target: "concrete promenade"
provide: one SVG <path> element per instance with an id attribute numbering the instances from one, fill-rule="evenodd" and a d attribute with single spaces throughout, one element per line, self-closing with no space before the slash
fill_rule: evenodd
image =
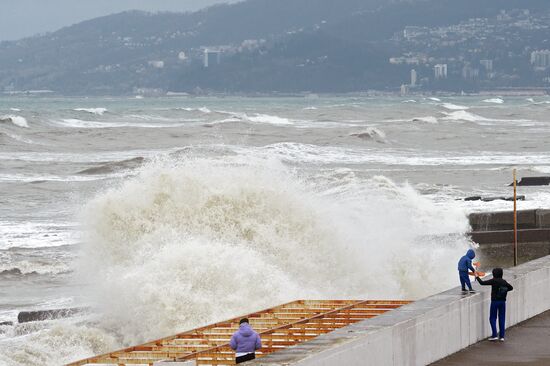
<path id="1" fill-rule="evenodd" d="M 490 287 L 481 287 L 477 285 L 478 293 L 462 295 L 459 287 L 420 300 L 372 319 L 368 319 L 321 336 L 305 343 L 276 352 L 265 357 L 248 363 L 251 366 L 365 366 L 370 365 L 407 366 L 426 365 L 440 360 L 478 343 L 490 335 L 489 323 Z M 512 326 L 537 316 L 550 310 L 550 255 L 505 271 L 504 277 L 515 287 L 508 297 L 507 325 Z M 550 349 L 549 337 L 528 339 L 532 329 L 527 329 L 525 337 L 527 343 L 538 341 Z M 481 355 L 472 362 L 465 362 L 461 364 L 489 365 Z M 511 342 L 499 345 L 511 348 L 514 344 L 513 337 L 515 330 L 507 335 Z M 520 366 L 527 363 L 515 363 Z M 482 341 L 480 347 L 485 347 Z"/>
<path id="2" fill-rule="evenodd" d="M 460 366 L 465 365 L 506 366 L 545 366 L 550 365 L 550 310 L 544 313 L 519 324 L 507 330 L 506 338 L 506 342 L 490 342 L 486 340 L 482 341 L 448 357 L 440 361 L 433 363 L 432 366 Z"/>

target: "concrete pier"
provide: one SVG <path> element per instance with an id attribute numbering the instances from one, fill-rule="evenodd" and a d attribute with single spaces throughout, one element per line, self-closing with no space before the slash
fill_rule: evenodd
<path id="1" fill-rule="evenodd" d="M 490 336 L 490 327 L 488 323 L 490 296 L 490 287 L 476 286 L 478 293 L 462 295 L 459 286 L 447 291 L 415 302 L 375 318 L 362 321 L 319 337 L 311 341 L 272 354 L 249 363 L 249 365 L 277 366 L 290 365 L 311 366 L 396 365 L 427 365 L 457 352 Z M 505 271 L 505 277 L 514 287 L 508 298 L 507 325 L 512 326 L 544 312 L 550 310 L 550 255 Z"/>

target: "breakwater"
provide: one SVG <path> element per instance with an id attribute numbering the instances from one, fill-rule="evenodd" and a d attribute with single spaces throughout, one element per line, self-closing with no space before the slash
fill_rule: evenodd
<path id="1" fill-rule="evenodd" d="M 469 219 L 472 230 L 470 234 L 471 240 L 480 245 L 479 250 L 480 259 L 486 267 L 496 266 L 509 267 L 513 264 L 513 246 L 514 240 L 513 211 L 499 211 L 495 212 L 476 213 L 470 214 Z M 517 212 L 518 244 L 518 260 L 522 263 L 545 256 L 550 254 L 550 210 L 542 209 L 522 210 Z"/>

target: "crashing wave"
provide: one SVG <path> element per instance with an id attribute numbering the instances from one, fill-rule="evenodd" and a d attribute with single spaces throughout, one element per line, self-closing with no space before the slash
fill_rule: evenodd
<path id="1" fill-rule="evenodd" d="M 364 140 L 370 140 L 382 143 L 386 143 L 386 135 L 383 131 L 373 127 L 371 127 L 362 132 L 349 134 L 351 135 L 349 136 L 356 137 L 357 137 Z"/>
<path id="2" fill-rule="evenodd" d="M 28 122 L 27 121 L 24 117 L 16 115 L 2 115 L 4 116 L 0 116 L 0 123 L 11 123 L 19 127 L 28 128 L 29 128 Z"/>
<path id="3" fill-rule="evenodd" d="M 158 163 L 145 166 L 139 175 L 99 195 L 86 206 L 82 220 L 87 229 L 86 243 L 79 268 L 82 276 L 93 279 L 91 293 L 103 314 L 102 327 L 115 330 L 128 343 L 133 343 L 283 302 L 291 299 L 313 297 L 332 298 L 417 297 L 449 285 L 454 279 L 453 264 L 466 242 L 414 244 L 416 236 L 451 230 L 467 230 L 464 214 L 446 207 L 444 211 L 424 199 L 408 186 L 401 187 L 388 180 L 373 185 L 351 181 L 337 190 L 319 185 L 310 186 L 277 161 L 239 157 L 223 159 L 191 159 L 181 162 Z M 427 285 L 423 264 L 429 252 L 430 272 L 437 271 L 437 279 Z M 386 264 L 385 286 L 380 286 L 375 276 L 379 262 Z"/>

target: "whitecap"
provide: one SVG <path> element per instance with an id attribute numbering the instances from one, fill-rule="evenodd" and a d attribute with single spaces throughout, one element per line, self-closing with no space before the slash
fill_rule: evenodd
<path id="1" fill-rule="evenodd" d="M 442 107 L 449 110 L 465 110 L 469 109 L 469 107 L 460 105 L 458 105 L 450 103 L 444 103 L 440 105 Z"/>
<path id="2" fill-rule="evenodd" d="M 60 121 L 53 121 L 55 124 L 70 128 L 81 128 L 85 129 L 104 128 L 129 128 L 127 127 L 136 128 L 169 128 L 185 126 L 187 123 L 152 123 L 130 122 L 107 122 L 91 121 L 76 119 L 63 119 Z M 127 116 L 133 118 L 146 120 L 157 119 L 157 117 L 136 115 L 134 116 Z M 161 120 L 168 121 L 173 121 L 170 119 L 163 119 L 159 117 Z"/>
<path id="3" fill-rule="evenodd" d="M 456 121 L 481 122 L 479 121 L 493 121 L 493 120 L 468 112 L 464 110 L 459 110 L 457 111 L 448 113 L 446 112 L 443 113 L 447 115 L 443 119 L 447 120 Z"/>
<path id="4" fill-rule="evenodd" d="M 18 108 L 10 108 L 10 111 L 19 112 L 22 110 Z"/>
<path id="5" fill-rule="evenodd" d="M 105 108 L 77 108 L 73 111 L 85 112 L 97 115 L 102 115 L 106 112 L 109 111 Z"/>
<path id="6" fill-rule="evenodd" d="M 16 141 L 22 142 L 28 144 L 35 144 L 35 142 L 31 140 L 24 137 L 18 135 L 12 134 L 7 133 L 6 135 L 10 138 Z"/>
<path id="7" fill-rule="evenodd" d="M 441 102 L 441 99 L 434 97 L 429 97 L 428 99 L 432 101 L 439 102 Z"/>
<path id="8" fill-rule="evenodd" d="M 209 114 L 213 112 L 208 108 L 206 107 L 194 108 L 186 107 L 182 107 L 180 108 L 176 108 L 176 110 L 182 110 L 190 112 L 197 112 L 195 111 L 201 112 L 205 114 Z"/>
<path id="9" fill-rule="evenodd" d="M 504 103 L 504 100 L 501 98 L 489 98 L 491 99 L 486 99 L 482 101 L 485 103 L 502 104 Z"/>
<path id="10" fill-rule="evenodd" d="M 386 141 L 386 134 L 381 130 L 377 128 L 373 127 L 370 127 L 365 130 L 361 132 L 355 133 L 350 134 L 350 136 L 355 137 L 366 140 L 373 140 L 377 142 L 380 142 L 385 143 Z"/>
<path id="11" fill-rule="evenodd" d="M 282 117 L 264 114 L 256 114 L 253 116 L 248 116 L 247 119 L 252 122 L 263 123 L 265 123 L 277 125 L 289 125 L 293 124 L 293 122 L 286 118 Z"/>
<path id="12" fill-rule="evenodd" d="M 6 122 L 11 123 L 19 127 L 28 128 L 29 128 L 28 122 L 27 121 L 24 117 L 16 115 L 2 115 L 4 116 L 0 116 L 0 122 Z"/>
<path id="13" fill-rule="evenodd" d="M 432 116 L 428 116 L 424 117 L 417 117 L 412 119 L 411 121 L 414 122 L 422 122 L 427 123 L 434 124 L 438 123 L 438 119 L 436 117 Z"/>

